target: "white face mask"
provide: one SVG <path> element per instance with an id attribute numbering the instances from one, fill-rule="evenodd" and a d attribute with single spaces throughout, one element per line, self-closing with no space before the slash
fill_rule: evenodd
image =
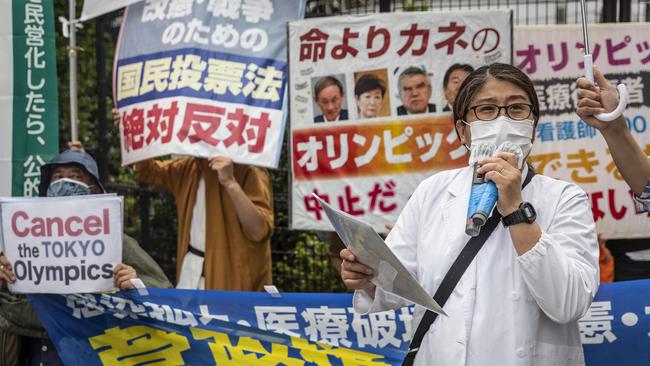
<path id="1" fill-rule="evenodd" d="M 498 147 L 505 142 L 509 142 L 520 147 L 524 158 L 528 156 L 532 148 L 532 140 L 534 129 L 534 122 L 531 120 L 524 120 L 518 121 L 505 116 L 500 116 L 492 121 L 482 121 L 478 120 L 470 123 L 464 122 L 469 125 L 471 134 L 471 144 L 490 143 Z"/>

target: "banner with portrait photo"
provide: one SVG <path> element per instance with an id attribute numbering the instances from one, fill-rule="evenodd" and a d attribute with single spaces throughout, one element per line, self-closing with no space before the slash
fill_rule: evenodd
<path id="1" fill-rule="evenodd" d="M 120 130 L 123 165 L 150 158 L 171 154 L 200 156 L 226 155 L 238 163 L 270 167 L 278 165 L 286 116 L 287 56 L 286 22 L 303 18 L 305 0 L 245 0 L 233 2 L 203 1 L 174 1 L 153 0 L 134 4 L 127 8 L 117 46 L 114 70 L 114 97 L 121 119 Z"/>
<path id="2" fill-rule="evenodd" d="M 529 159 L 539 173 L 578 184 L 588 194 L 599 233 L 608 239 L 625 238 L 640 238 L 650 236 L 650 214 L 637 214 L 631 192 L 616 167 L 602 135 L 594 128 L 581 121 L 576 112 L 576 79 L 584 75 L 582 34 L 580 25 L 562 25 L 558 26 L 519 26 L 515 28 L 515 64 L 533 79 L 540 102 L 541 116 L 537 127 L 533 150 Z M 597 24 L 589 26 L 590 49 L 596 65 L 605 73 L 605 77 L 614 84 L 626 83 L 630 98 L 628 106 L 624 113 L 630 131 L 645 153 L 650 157 L 650 40 L 647 24 L 621 24 Z"/>
<path id="3" fill-rule="evenodd" d="M 330 225 L 311 193 L 316 194 L 337 208 L 370 223 L 379 231 L 385 231 L 385 224 L 393 222 L 420 181 L 433 173 L 466 165 L 468 151 L 460 145 L 454 129 L 449 105 L 460 83 L 476 67 L 495 62 L 511 63 L 512 16 L 510 11 L 472 11 L 468 12 L 420 12 L 377 14 L 361 17 L 346 16 L 293 21 L 289 26 L 292 191 L 291 196 L 291 226 L 296 229 L 332 230 Z"/>

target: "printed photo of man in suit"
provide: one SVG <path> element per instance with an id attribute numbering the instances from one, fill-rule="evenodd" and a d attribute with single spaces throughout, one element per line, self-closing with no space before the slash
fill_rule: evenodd
<path id="1" fill-rule="evenodd" d="M 314 90 L 314 101 L 322 113 L 314 117 L 314 123 L 327 122 L 333 122 L 337 121 L 348 120 L 348 113 L 347 109 L 342 109 L 345 96 L 343 85 L 338 79 L 332 76 L 326 76 L 321 78 L 315 83 Z"/>

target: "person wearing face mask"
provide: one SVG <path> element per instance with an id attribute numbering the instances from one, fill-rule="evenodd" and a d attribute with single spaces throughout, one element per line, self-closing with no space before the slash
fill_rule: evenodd
<path id="1" fill-rule="evenodd" d="M 0 365 L 63 365 L 53 345 L 24 295 L 14 294 L 7 290 L 7 284 L 16 281 L 9 259 L 0 254 Z M 90 155 L 80 149 L 79 142 L 72 144 L 75 149 L 66 150 L 41 167 L 41 181 L 39 187 L 39 195 L 45 197 L 79 196 L 106 193 L 98 178 L 98 171 L 96 162 Z M 157 263 L 145 252 L 133 238 L 123 233 L 122 257 L 124 262 L 114 266 L 113 277 L 115 286 L 121 290 L 134 289 L 131 279 L 140 278 L 146 286 L 168 288 L 172 286 Z"/>
<path id="2" fill-rule="evenodd" d="M 516 67 L 505 64 L 492 64 L 473 71 L 460 87 L 453 109 L 456 129 L 462 143 L 471 149 L 477 140 L 498 145 L 505 142 L 517 145 L 522 154 L 502 153 L 478 161 L 479 171 L 486 179 L 494 182 L 498 191 L 497 205 L 489 222 L 492 226 L 479 237 L 483 243 L 468 262 L 458 254 L 474 250 L 464 230 L 474 167 L 468 167 L 436 173 L 422 182 L 410 198 L 386 240 L 387 245 L 426 290 L 442 303 L 447 316 L 429 316 L 421 306 L 415 306 L 412 327 L 414 334 L 405 365 L 582 365 L 584 359 L 577 322 L 588 310 L 599 285 L 598 262 L 598 246 L 594 223 L 587 195 L 576 185 L 536 174 L 524 162 L 529 153 L 539 115 L 539 102 L 531 79 Z M 406 301 L 374 285 L 372 269 L 357 260 L 353 253 L 344 248 L 341 252 L 342 264 L 341 276 L 347 287 L 355 290 L 353 301 L 355 311 L 362 313 L 382 311 L 408 305 Z M 459 271 L 456 262 L 467 265 Z"/>

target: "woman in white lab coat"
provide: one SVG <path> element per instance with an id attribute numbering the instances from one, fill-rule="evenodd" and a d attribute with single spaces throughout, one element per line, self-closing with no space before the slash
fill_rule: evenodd
<path id="1" fill-rule="evenodd" d="M 598 247 L 594 223 L 587 195 L 576 185 L 537 174 L 523 191 L 522 181 L 530 168 L 524 163 L 521 170 L 514 154 L 501 153 L 494 157 L 479 161 L 481 173 L 496 184 L 498 192 L 497 208 L 507 226 L 499 224 L 467 269 L 444 306 L 447 317 L 439 316 L 427 331 L 415 360 L 415 365 L 582 365 L 584 361 L 577 321 L 586 313 L 598 288 Z M 419 185 L 405 207 L 386 241 L 407 268 L 430 294 L 434 293 L 453 262 L 469 239 L 464 230 L 473 171 L 471 167 L 435 173 Z M 517 68 L 506 64 L 494 64 L 477 69 L 463 82 L 454 105 L 455 126 L 462 143 L 471 148 L 472 135 L 494 140 L 495 146 L 506 140 L 521 146 L 524 159 L 530 152 L 539 115 L 539 103 L 531 80 Z M 346 286 L 356 290 L 353 301 L 355 310 L 360 313 L 381 311 L 408 305 L 404 300 L 371 284 L 372 270 L 359 262 L 349 250 L 343 249 L 341 276 Z M 416 306 L 412 330 L 416 329 L 424 312 L 423 308 Z M 530 215 L 531 207 L 537 215 Z"/>

